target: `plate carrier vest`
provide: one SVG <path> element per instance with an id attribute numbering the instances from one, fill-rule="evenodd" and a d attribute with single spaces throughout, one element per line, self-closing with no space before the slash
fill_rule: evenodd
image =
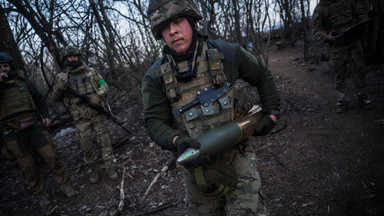
<path id="1" fill-rule="evenodd" d="M 176 77 L 177 75 L 170 61 L 166 62 L 161 65 L 161 72 L 160 76 L 163 78 L 166 90 L 166 94 L 171 103 L 172 109 L 175 109 L 183 106 L 193 101 L 196 97 L 197 91 L 208 87 L 212 85 L 223 85 L 227 80 L 221 60 L 225 58 L 222 52 L 221 54 L 216 48 L 208 49 L 208 45 L 206 41 L 203 41 L 202 45 L 203 47 L 201 55 L 196 58 L 197 65 L 197 76 L 189 82 L 185 82 L 179 83 Z M 174 117 L 175 123 L 174 127 L 188 132 L 191 137 L 196 139 L 197 138 L 211 129 L 229 121 L 233 120 L 234 116 L 233 102 L 234 100 L 234 89 L 232 86 L 223 96 L 206 107 L 200 104 L 196 105 L 185 112 L 178 118 Z M 188 70 L 187 61 L 176 63 L 180 73 L 184 72 Z"/>

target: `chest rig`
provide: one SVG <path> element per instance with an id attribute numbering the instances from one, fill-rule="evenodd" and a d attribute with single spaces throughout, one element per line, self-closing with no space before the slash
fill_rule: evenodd
<path id="1" fill-rule="evenodd" d="M 94 78 L 93 70 L 88 69 L 87 66 L 83 65 L 73 70 L 64 71 L 67 80 L 64 81 L 64 83 L 68 83 L 69 86 L 80 94 L 90 96 L 97 92 L 96 84 Z M 64 99 L 64 103 L 68 106 L 71 113 L 75 121 L 82 118 L 89 119 L 96 115 L 98 112 L 90 107 L 86 104 L 81 103 L 81 99 L 77 97 L 72 95 L 67 95 L 69 96 Z"/>
<path id="2" fill-rule="evenodd" d="M 177 62 L 176 65 L 169 61 L 161 65 L 161 75 L 164 81 L 167 96 L 171 104 L 172 110 L 176 110 L 190 103 L 196 99 L 198 94 L 213 88 L 216 85 L 219 90 L 222 85 L 228 85 L 222 62 L 224 56 L 216 49 L 208 49 L 207 41 L 203 41 L 201 54 L 196 59 L 197 71 L 196 76 L 187 82 L 178 82 L 176 77 L 178 75 L 174 67 L 178 68 L 179 74 L 188 70 L 188 61 Z M 234 90 L 231 86 L 229 89 L 219 93 L 220 97 L 208 104 L 196 104 L 189 109 L 181 113 L 180 116 L 173 116 L 174 120 L 174 128 L 185 130 L 193 138 L 197 138 L 212 128 L 229 121 L 233 119 L 233 110 Z"/>
<path id="3" fill-rule="evenodd" d="M 24 82 L 18 79 L 7 81 L 5 88 L 1 90 L 0 96 L 1 100 L 1 105 L 0 103 L 1 110 L 0 119 L 3 120 L 15 114 L 23 112 L 34 111 L 36 110 L 36 105 Z"/>

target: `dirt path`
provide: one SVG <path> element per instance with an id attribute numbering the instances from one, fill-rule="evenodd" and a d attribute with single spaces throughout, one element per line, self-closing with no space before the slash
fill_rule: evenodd
<path id="1" fill-rule="evenodd" d="M 383 71 L 378 70 L 368 71 L 367 88 L 376 107 L 370 111 L 361 110 L 356 101 L 352 100 L 352 109 L 343 114 L 334 114 L 334 99 L 335 91 L 331 74 L 328 69 L 328 62 L 304 65 L 300 58 L 302 51 L 297 48 L 270 52 L 270 66 L 276 78 L 282 97 L 282 117 L 277 127 L 287 124 L 286 129 L 267 138 L 261 139 L 261 146 L 271 146 L 259 151 L 259 165 L 268 201 L 267 205 L 272 215 L 382 215 L 384 211 L 383 191 L 384 163 L 384 133 L 383 91 Z"/>

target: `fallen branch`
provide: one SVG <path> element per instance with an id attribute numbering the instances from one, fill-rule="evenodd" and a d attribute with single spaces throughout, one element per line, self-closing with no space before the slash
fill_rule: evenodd
<path id="1" fill-rule="evenodd" d="M 120 193 L 120 198 L 117 209 L 115 209 L 112 215 L 114 216 L 121 215 L 122 212 L 124 208 L 125 194 L 124 190 L 125 178 L 126 170 L 126 166 L 130 160 L 126 160 L 122 165 L 122 179 L 120 184 L 119 195 Z M 133 195 L 135 199 L 137 204 L 137 200 L 133 193 L 132 192 L 132 197 Z M 140 203 L 138 203 L 138 204 L 141 209 L 140 204 Z"/>
<path id="2" fill-rule="evenodd" d="M 278 163 L 284 167 L 285 167 L 285 164 L 279 160 L 278 156 L 276 156 L 272 151 L 271 154 Z"/>
<path id="3" fill-rule="evenodd" d="M 266 148 L 267 148 L 273 145 L 274 144 L 270 143 L 269 144 L 262 146 L 256 149 L 255 148 L 255 152 L 257 152 L 265 149 Z"/>
<path id="4" fill-rule="evenodd" d="M 125 134 L 127 135 L 122 136 L 119 140 L 112 144 L 112 147 L 115 148 L 119 147 L 120 146 L 126 142 L 130 137 L 130 134 Z"/>
<path id="5" fill-rule="evenodd" d="M 158 174 L 157 174 L 148 187 L 143 196 L 141 199 L 141 203 L 144 203 L 154 184 L 156 184 L 160 178 L 160 177 L 164 175 L 175 162 L 177 158 L 171 157 L 166 163 L 165 165 Z"/>
<path id="6" fill-rule="evenodd" d="M 172 203 L 165 203 L 165 204 L 160 206 L 157 208 L 150 211 L 142 212 L 144 213 L 135 214 L 135 216 L 141 216 L 155 213 L 156 212 L 160 211 L 166 208 L 176 205 L 179 202 L 174 202 Z"/>

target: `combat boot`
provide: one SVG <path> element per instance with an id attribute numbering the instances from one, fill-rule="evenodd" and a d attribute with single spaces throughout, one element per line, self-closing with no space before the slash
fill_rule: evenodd
<path id="1" fill-rule="evenodd" d="M 111 180 L 114 180 L 118 178 L 118 174 L 117 173 L 114 169 L 113 167 L 109 167 L 105 169 L 107 170 L 106 171 L 108 175 Z"/>
<path id="2" fill-rule="evenodd" d="M 336 113 L 341 113 L 345 112 L 348 108 L 349 107 L 349 103 L 346 101 L 339 101 L 336 105 Z"/>
<path id="3" fill-rule="evenodd" d="M 91 171 L 90 173 L 90 177 L 89 179 L 91 184 L 94 184 L 98 182 L 100 178 L 99 177 L 99 169 L 97 165 L 98 164 L 92 163 L 91 164 L 90 162 L 89 167 Z"/>
<path id="4" fill-rule="evenodd" d="M 69 181 L 69 179 L 67 182 L 61 185 L 60 186 L 62 190 L 66 195 L 68 198 L 72 197 L 76 195 L 76 192 L 71 185 Z"/>
<path id="5" fill-rule="evenodd" d="M 49 201 L 48 195 L 45 189 L 44 189 L 38 194 L 37 194 L 39 201 L 40 208 L 41 207 L 45 207 L 49 205 L 50 203 L 50 199 Z"/>
<path id="6" fill-rule="evenodd" d="M 360 104 L 364 110 L 370 110 L 374 107 L 373 106 L 372 102 L 368 99 L 362 99 L 364 100 L 360 100 Z"/>
<path id="7" fill-rule="evenodd" d="M 371 100 L 368 99 L 368 95 L 364 92 L 361 91 L 356 94 L 356 95 L 360 104 L 361 107 L 365 110 L 369 110 L 373 108 L 373 104 L 372 104 Z"/>

